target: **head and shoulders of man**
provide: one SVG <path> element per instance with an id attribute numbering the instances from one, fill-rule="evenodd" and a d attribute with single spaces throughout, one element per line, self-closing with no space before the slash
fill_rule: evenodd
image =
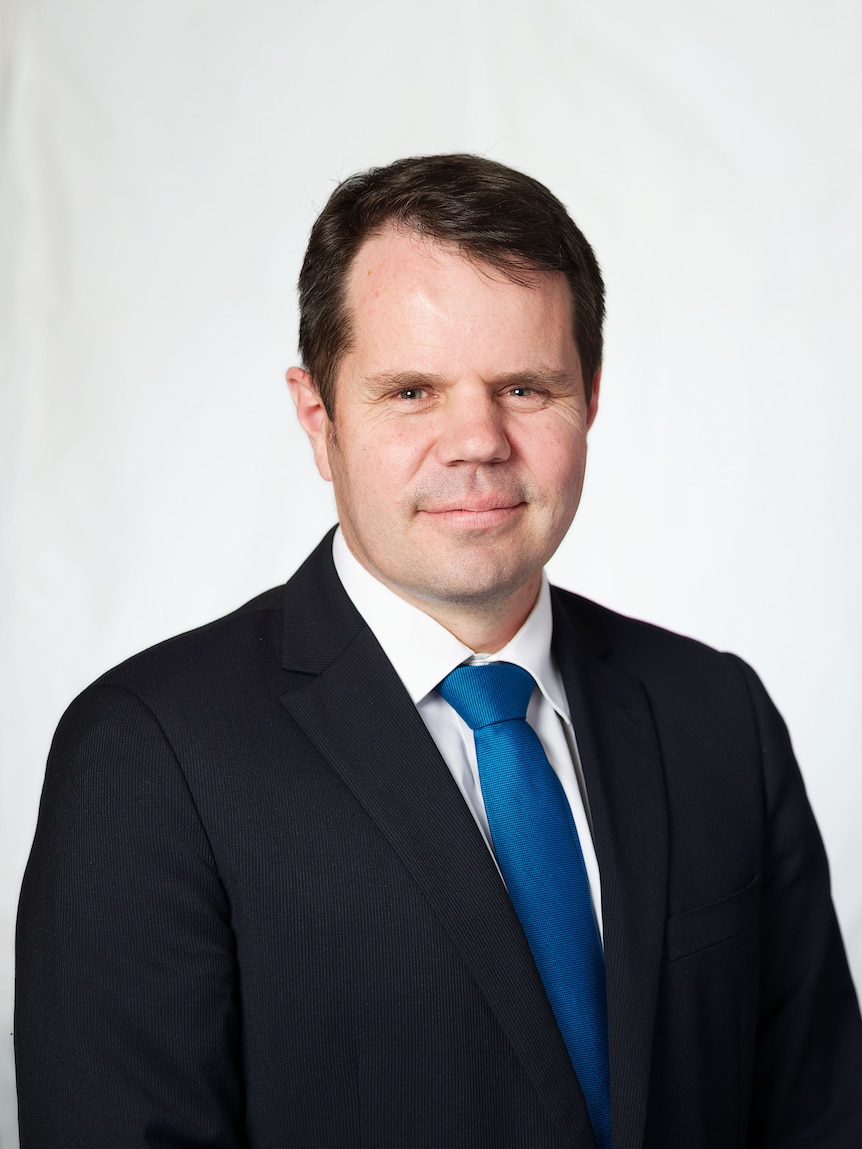
<path id="1" fill-rule="evenodd" d="M 350 177 L 337 186 L 314 225 L 299 278 L 301 367 L 290 368 L 286 378 L 321 477 L 332 483 L 343 542 L 364 570 L 404 601 L 431 617 L 474 651 L 495 654 L 517 633 L 537 601 L 545 567 L 573 522 L 583 487 L 588 432 L 597 414 L 603 347 L 604 285 L 595 253 L 560 201 L 538 181 L 494 161 L 467 154 L 409 158 Z M 279 644 L 284 624 L 286 649 L 322 666 L 364 624 L 337 586 L 327 539 L 282 591 L 268 591 L 228 617 L 153 649 L 169 662 L 176 643 L 198 643 L 202 652 L 227 640 L 227 632 L 257 626 L 266 645 Z M 615 630 L 613 613 L 572 597 L 580 605 L 585 631 L 596 651 L 609 644 L 598 630 Z"/>

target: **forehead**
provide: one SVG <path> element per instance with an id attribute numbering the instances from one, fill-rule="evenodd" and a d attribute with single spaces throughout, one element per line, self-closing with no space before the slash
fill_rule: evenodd
<path id="1" fill-rule="evenodd" d="M 456 371 L 459 359 L 472 358 L 490 367 L 498 360 L 505 360 L 509 370 L 545 367 L 558 369 L 576 353 L 572 328 L 571 297 L 568 282 L 561 272 L 533 271 L 516 283 L 496 268 L 462 255 L 455 245 L 438 242 L 403 229 L 389 228 L 368 239 L 357 252 L 347 279 L 347 301 L 352 330 L 350 357 L 374 360 L 386 368 L 433 369 L 439 369 L 441 355 L 448 354 Z M 386 362 L 405 356 L 412 361 L 400 363 Z M 510 362 L 513 356 L 523 362 Z"/>

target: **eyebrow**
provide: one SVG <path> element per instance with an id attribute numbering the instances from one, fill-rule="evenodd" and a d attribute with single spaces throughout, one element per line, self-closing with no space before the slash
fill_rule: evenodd
<path id="1" fill-rule="evenodd" d="M 528 370 L 505 373 L 487 381 L 495 386 L 502 387 L 519 386 L 552 390 L 565 390 L 579 384 L 573 372 L 539 369 Z M 364 377 L 364 382 L 375 391 L 381 394 L 413 388 L 441 386 L 447 382 L 446 376 L 409 370 L 385 372 Z"/>

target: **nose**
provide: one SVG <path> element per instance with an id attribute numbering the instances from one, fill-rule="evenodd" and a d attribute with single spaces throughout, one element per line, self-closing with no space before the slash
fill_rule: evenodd
<path id="1" fill-rule="evenodd" d="M 460 389 L 457 385 L 449 391 L 438 413 L 436 452 L 440 462 L 447 465 L 465 463 L 473 464 L 503 462 L 510 457 L 512 448 L 506 432 L 504 413 L 484 386 L 465 386 Z"/>

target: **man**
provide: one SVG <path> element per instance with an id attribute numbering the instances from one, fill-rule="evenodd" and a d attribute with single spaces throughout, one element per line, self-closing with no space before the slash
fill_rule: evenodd
<path id="1" fill-rule="evenodd" d="M 300 280 L 302 368 L 287 378 L 321 476 L 333 483 L 340 524 L 289 582 L 210 626 L 156 647 L 106 675 L 72 704 L 56 735 L 20 911 L 17 1034 L 22 1147 L 415 1147 L 680 1149 L 862 1146 L 862 1024 L 829 896 L 826 861 L 783 724 L 752 671 L 739 661 L 549 587 L 542 571 L 576 514 L 599 389 L 604 288 L 592 250 L 558 201 L 536 181 L 474 156 L 409 159 L 340 184 L 314 227 Z"/>

